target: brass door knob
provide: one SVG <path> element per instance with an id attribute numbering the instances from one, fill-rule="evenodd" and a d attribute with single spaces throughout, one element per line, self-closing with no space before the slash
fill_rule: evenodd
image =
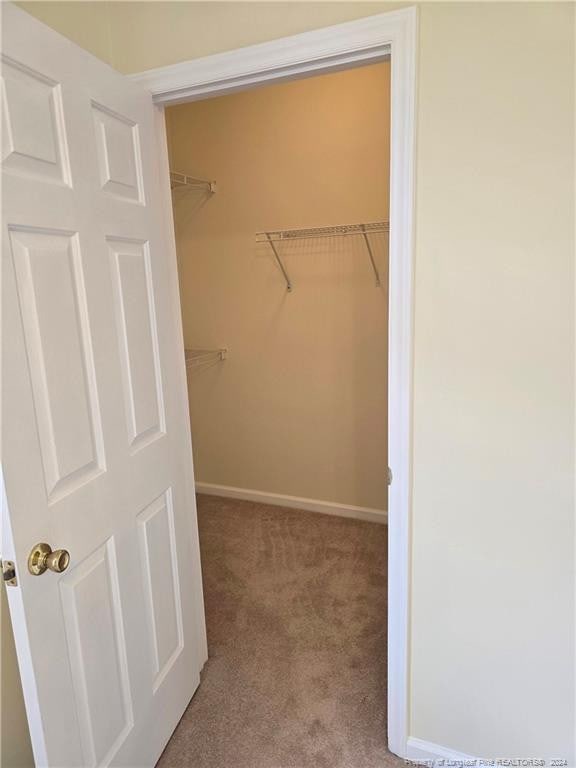
<path id="1" fill-rule="evenodd" d="M 28 559 L 28 568 L 31 574 L 36 575 L 41 575 L 47 570 L 60 573 L 66 570 L 70 561 L 70 556 L 67 550 L 61 549 L 52 551 L 50 545 L 43 543 L 38 543 L 32 550 Z"/>

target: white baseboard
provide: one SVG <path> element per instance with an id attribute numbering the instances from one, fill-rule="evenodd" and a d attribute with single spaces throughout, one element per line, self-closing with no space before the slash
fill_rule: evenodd
<path id="1" fill-rule="evenodd" d="M 426 765 L 433 765 L 436 760 L 441 761 L 449 760 L 453 763 L 454 768 L 458 768 L 458 764 L 467 761 L 480 761 L 480 759 L 467 754 L 456 751 L 450 748 L 446 747 L 414 737 L 409 737 L 407 743 L 407 751 L 406 758 L 417 762 L 421 761 L 426 763 Z"/>
<path id="2" fill-rule="evenodd" d="M 207 483 L 198 480 L 195 484 L 197 493 L 213 495 L 299 509 L 314 512 L 357 519 L 370 522 L 374 522 L 383 524 L 387 523 L 387 511 L 378 509 L 348 505 L 293 496 Z"/>

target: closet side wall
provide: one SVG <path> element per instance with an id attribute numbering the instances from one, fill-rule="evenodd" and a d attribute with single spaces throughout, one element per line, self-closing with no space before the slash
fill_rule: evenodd
<path id="1" fill-rule="evenodd" d="M 34 761 L 25 710 L 20 676 L 16 658 L 15 644 L 6 593 L 6 587 L 2 584 L 0 588 L 0 663 L 1 675 L 0 710 L 0 765 L 4 768 L 34 768 Z"/>
<path id="2" fill-rule="evenodd" d="M 339 237 L 278 244 L 294 286 L 290 294 L 269 245 L 255 243 L 256 231 L 367 222 L 388 219 L 389 155 L 389 64 L 385 63 L 170 108 L 167 115 L 172 170 L 217 180 L 217 195 L 176 190 L 175 216 L 185 340 L 188 347 L 229 347 L 228 360 L 190 371 L 189 392 L 197 481 L 383 510 L 387 507 L 387 236 L 372 235 L 372 247 L 382 275 L 382 287 L 377 288 L 363 237 Z"/>

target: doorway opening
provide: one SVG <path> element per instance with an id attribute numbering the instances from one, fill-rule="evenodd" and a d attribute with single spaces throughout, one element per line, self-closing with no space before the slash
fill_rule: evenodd
<path id="1" fill-rule="evenodd" d="M 388 755 L 386 733 L 386 678 L 387 510 L 388 254 L 390 167 L 390 58 L 376 63 L 165 108 L 165 116 L 186 356 L 209 652 L 203 682 L 159 764 L 175 764 L 183 752 L 197 765 L 283 765 L 291 757 L 300 765 L 380 764 Z M 239 733 L 247 731 L 251 737 L 240 744 Z"/>
<path id="2" fill-rule="evenodd" d="M 407 8 L 234 51 L 134 75 L 131 79 L 150 90 L 157 105 L 156 120 L 161 173 L 166 179 L 169 174 L 166 127 L 164 111 L 166 107 L 261 86 L 374 63 L 390 59 L 390 195 L 388 257 L 388 473 L 389 487 L 388 491 L 387 700 L 387 730 L 389 751 L 404 757 L 417 756 L 409 744 L 409 611 L 412 449 L 411 422 L 412 417 L 414 162 L 417 29 L 416 8 Z M 171 197 L 166 189 L 165 210 L 171 209 Z M 172 227 L 165 234 L 173 242 L 174 231 Z M 188 389 L 184 377 L 181 386 Z"/>

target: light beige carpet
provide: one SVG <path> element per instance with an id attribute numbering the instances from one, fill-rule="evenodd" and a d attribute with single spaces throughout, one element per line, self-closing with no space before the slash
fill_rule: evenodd
<path id="1" fill-rule="evenodd" d="M 209 655 L 200 686 L 157 765 L 164 768 L 380 768 L 405 764 L 386 750 L 386 526 L 307 512 L 215 497 L 198 496 L 199 522 L 208 635 Z"/>

